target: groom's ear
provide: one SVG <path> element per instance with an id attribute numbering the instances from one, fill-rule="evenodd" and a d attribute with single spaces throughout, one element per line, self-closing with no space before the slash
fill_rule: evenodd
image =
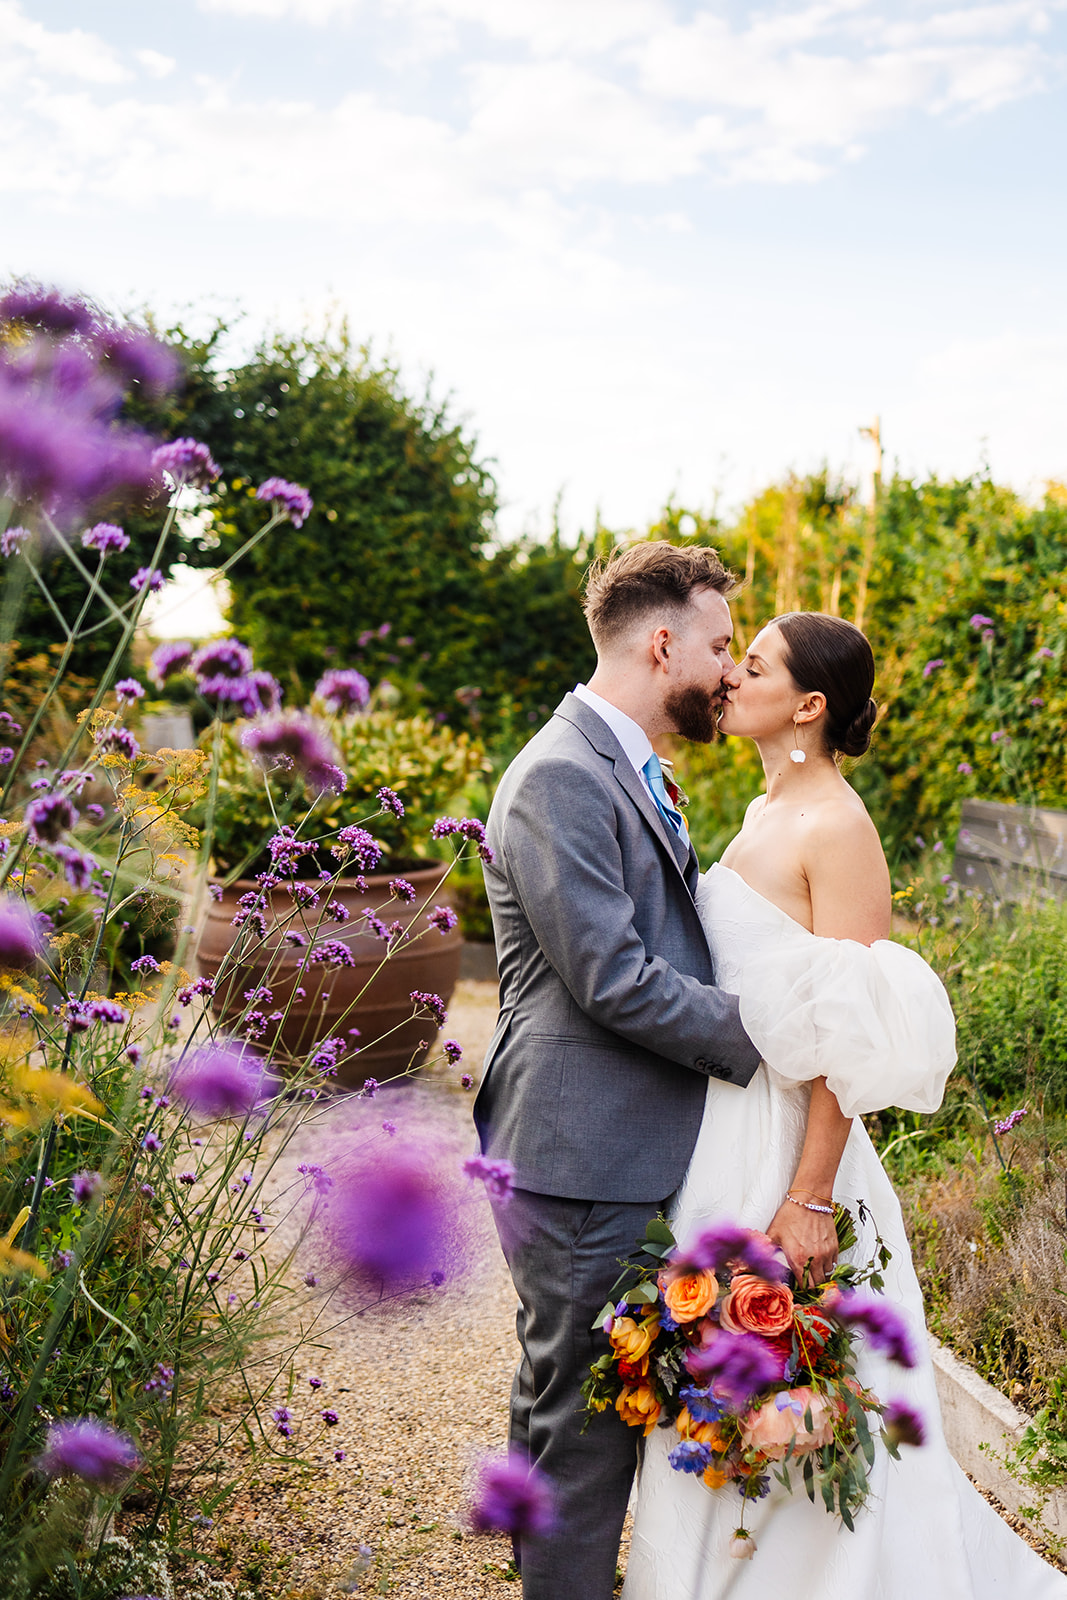
<path id="1" fill-rule="evenodd" d="M 670 629 L 665 625 L 660 625 L 653 630 L 650 639 L 650 648 L 652 659 L 655 665 L 665 669 L 669 668 L 670 656 L 674 641 Z"/>

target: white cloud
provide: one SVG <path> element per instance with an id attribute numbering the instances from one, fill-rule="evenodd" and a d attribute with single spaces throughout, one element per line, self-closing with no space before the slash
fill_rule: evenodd
<path id="1" fill-rule="evenodd" d="M 146 72 L 153 77 L 159 79 L 169 76 L 176 67 L 176 60 L 152 49 L 139 49 L 134 52 L 135 58 Z"/>
<path id="2" fill-rule="evenodd" d="M 60 32 L 50 31 L 25 15 L 15 0 L 0 0 L 0 84 L 16 81 L 21 68 L 72 78 L 101 85 L 116 84 L 130 77 L 115 50 L 96 36 L 77 29 Z"/>

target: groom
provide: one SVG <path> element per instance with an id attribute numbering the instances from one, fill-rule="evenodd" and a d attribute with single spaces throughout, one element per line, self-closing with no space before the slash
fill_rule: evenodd
<path id="1" fill-rule="evenodd" d="M 590 1328 L 648 1220 L 666 1205 L 685 1173 L 701 1121 L 707 1076 L 745 1086 L 758 1065 L 758 1054 L 741 1027 L 736 999 L 715 988 L 711 959 L 693 899 L 699 869 L 682 817 L 673 804 L 650 740 L 669 731 L 702 743 L 713 738 L 733 630 L 727 600 L 735 583 L 712 550 L 657 542 L 634 545 L 591 575 L 584 608 L 598 656 L 593 678 L 566 696 L 553 717 L 511 764 L 496 793 L 487 828 L 495 859 L 485 872 L 499 963 L 501 1008 L 474 1111 L 483 1151 L 515 1165 L 516 1191 L 496 1218 L 520 1303 L 516 1322 L 523 1357 L 512 1390 L 511 1439 L 551 1479 L 558 1512 L 553 1534 L 519 1541 L 524 1600 L 611 1600 L 621 1531 L 637 1457 L 637 1434 L 610 1411 L 584 1425 L 579 1385 L 607 1342 Z"/>

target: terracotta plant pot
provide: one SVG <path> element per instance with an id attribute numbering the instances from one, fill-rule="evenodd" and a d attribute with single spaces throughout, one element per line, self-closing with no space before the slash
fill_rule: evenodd
<path id="1" fill-rule="evenodd" d="M 212 1005 L 222 1025 L 235 1025 L 248 1006 L 244 992 L 265 985 L 271 990 L 271 1002 L 255 1006 L 264 1012 L 286 1011 L 284 1023 L 270 1025 L 254 1042 L 264 1050 L 280 1038 L 283 1052 L 302 1059 L 319 1041 L 340 1035 L 350 1042 L 339 1062 L 336 1082 L 346 1087 L 360 1087 L 367 1077 L 384 1079 L 424 1060 L 439 1030 L 428 1016 L 412 1020 L 411 991 L 437 993 L 448 1006 L 459 972 L 462 937 L 458 926 L 443 934 L 426 924 L 426 910 L 449 903 L 447 883 L 438 889 L 445 866 L 437 864 L 403 873 L 417 893 L 410 906 L 390 898 L 389 884 L 394 874 L 366 876 L 364 888 L 345 878 L 325 886 L 329 899 L 347 907 L 349 919 L 340 923 L 320 915 L 322 905 L 287 920 L 291 903 L 284 891 L 274 890 L 274 899 L 284 927 L 276 930 L 269 907 L 266 913 L 267 937 L 263 941 L 232 925 L 240 898 L 258 887 L 252 880 L 240 880 L 223 890 L 219 902 L 212 897 L 196 955 L 200 973 L 217 980 L 224 959 L 241 939 L 251 950 L 250 958 L 228 963 Z M 396 919 L 422 936 L 391 951 L 383 966 L 386 944 L 365 929 L 362 911 L 367 907 L 389 925 Z M 354 967 L 305 963 L 313 940 L 315 948 L 332 939 L 345 943 L 354 958 Z M 302 932 L 309 944 L 303 949 L 284 941 L 285 928 Z M 358 1027 L 358 1039 L 348 1032 Z"/>

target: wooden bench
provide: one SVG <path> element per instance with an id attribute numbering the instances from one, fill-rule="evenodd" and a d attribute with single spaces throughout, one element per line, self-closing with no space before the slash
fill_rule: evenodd
<path id="1" fill-rule="evenodd" d="M 979 889 L 1003 902 L 1020 902 L 1045 894 L 1067 901 L 1067 811 L 968 799 L 963 805 L 953 864 L 953 875 L 964 888 Z"/>

